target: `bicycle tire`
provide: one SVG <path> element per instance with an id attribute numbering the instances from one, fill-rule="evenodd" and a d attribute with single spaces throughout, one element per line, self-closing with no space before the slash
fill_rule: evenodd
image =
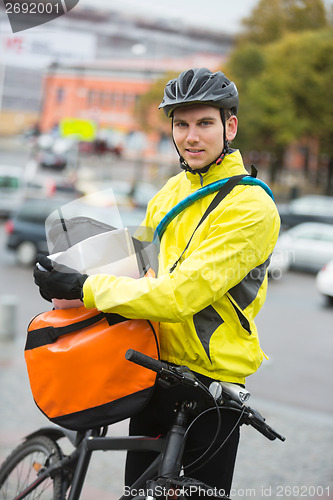
<path id="1" fill-rule="evenodd" d="M 37 479 L 39 470 L 46 466 L 53 464 L 61 458 L 62 454 L 58 444 L 47 436 L 37 436 L 27 440 L 14 449 L 13 451 L 2 464 L 0 468 L 0 500 L 12 500 L 22 493 L 27 486 Z M 47 478 L 25 497 L 26 499 L 51 500 L 63 500 L 63 476 L 61 471 L 55 471 L 52 476 Z"/>

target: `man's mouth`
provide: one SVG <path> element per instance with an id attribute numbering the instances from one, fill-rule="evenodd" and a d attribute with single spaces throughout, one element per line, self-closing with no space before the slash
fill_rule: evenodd
<path id="1" fill-rule="evenodd" d="M 205 151 L 203 150 L 205 149 L 199 149 L 187 148 L 186 151 L 187 152 L 190 154 L 195 154 L 193 155 L 199 154 Z"/>

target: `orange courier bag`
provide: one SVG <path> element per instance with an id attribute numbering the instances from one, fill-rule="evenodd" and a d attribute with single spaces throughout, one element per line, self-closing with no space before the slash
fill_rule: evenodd
<path id="1" fill-rule="evenodd" d="M 83 307 L 51 310 L 38 315 L 29 323 L 25 352 L 25 359 L 32 393 L 37 406 L 49 420 L 63 427 L 74 430 L 81 430 L 108 425 L 132 416 L 143 408 L 151 396 L 156 379 L 156 373 L 127 361 L 124 356 L 129 347 L 159 360 L 158 331 L 158 324 L 145 320 L 129 320 L 117 314 L 107 314 L 94 309 L 87 309 Z"/>

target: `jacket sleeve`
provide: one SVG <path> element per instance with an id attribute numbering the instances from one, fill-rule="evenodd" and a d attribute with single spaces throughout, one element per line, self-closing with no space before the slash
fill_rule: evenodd
<path id="1" fill-rule="evenodd" d="M 125 277 L 118 277 L 107 275 L 94 275 L 89 277 L 84 284 L 84 303 L 87 308 L 95 307 L 106 312 L 114 312 L 129 318 L 139 318 L 167 322 L 181 322 L 220 298 L 231 288 L 241 281 L 252 269 L 266 261 L 272 252 L 278 236 L 280 220 L 274 203 L 263 203 L 260 194 L 250 205 L 238 196 L 234 197 L 234 202 L 216 215 L 212 212 L 205 223 L 205 235 L 196 233 L 184 258 L 172 274 L 167 271 L 157 278 L 141 278 L 137 280 Z"/>

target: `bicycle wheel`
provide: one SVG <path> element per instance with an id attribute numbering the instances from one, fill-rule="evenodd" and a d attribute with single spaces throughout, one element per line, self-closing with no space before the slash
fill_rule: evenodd
<path id="1" fill-rule="evenodd" d="M 12 500 L 16 498 L 30 485 L 38 478 L 38 474 L 50 465 L 61 459 L 61 452 L 59 447 L 56 442 L 45 436 L 37 436 L 26 441 L 17 447 L 8 457 L 3 463 L 0 468 L 0 500 Z M 38 500 L 62 500 L 62 475 L 61 471 L 57 471 L 52 474 L 52 477 L 48 477 L 24 498 Z"/>

